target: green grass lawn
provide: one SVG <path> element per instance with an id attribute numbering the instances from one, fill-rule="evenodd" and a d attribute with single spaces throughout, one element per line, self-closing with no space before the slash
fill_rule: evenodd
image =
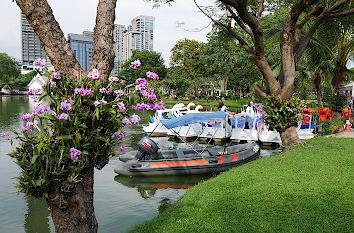
<path id="1" fill-rule="evenodd" d="M 295 147 L 267 158 L 259 159 L 221 174 L 215 178 L 199 184 L 188 190 L 180 200 L 155 218 L 135 227 L 131 232 L 248 232 L 354 232 L 354 197 L 353 193 L 354 181 L 354 139 L 334 138 L 326 138 L 320 137 L 306 141 L 304 145 Z"/>

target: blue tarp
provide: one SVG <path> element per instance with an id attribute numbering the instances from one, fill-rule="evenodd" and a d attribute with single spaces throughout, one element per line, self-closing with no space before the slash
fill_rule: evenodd
<path id="1" fill-rule="evenodd" d="M 218 112 L 210 113 L 190 113 L 183 116 L 170 119 L 162 120 L 161 121 L 162 124 L 168 129 L 174 128 L 190 124 L 206 122 L 209 122 L 223 120 L 225 119 L 227 115 L 225 112 L 219 111 Z"/>

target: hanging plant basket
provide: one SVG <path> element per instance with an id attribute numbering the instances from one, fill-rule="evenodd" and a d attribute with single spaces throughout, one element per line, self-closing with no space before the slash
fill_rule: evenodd
<path id="1" fill-rule="evenodd" d="M 73 195 L 74 189 L 76 185 L 77 184 L 67 182 L 63 182 L 61 188 L 61 194 L 65 197 L 71 197 Z"/>
<path id="2" fill-rule="evenodd" d="M 57 185 L 61 185 L 62 182 L 66 179 L 67 175 L 68 174 L 62 173 L 52 173 L 51 176 L 51 182 L 53 182 L 53 184 L 57 186 Z"/>

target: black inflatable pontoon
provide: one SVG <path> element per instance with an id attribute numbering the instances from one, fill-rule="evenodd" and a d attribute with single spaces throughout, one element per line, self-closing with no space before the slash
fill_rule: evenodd
<path id="1" fill-rule="evenodd" d="M 194 150 L 185 149 L 183 150 L 165 150 L 159 151 L 156 143 L 150 139 L 145 137 L 139 141 L 138 146 L 139 151 L 128 153 L 119 157 L 124 163 L 118 165 L 118 166 L 114 171 L 120 175 L 131 176 L 154 176 L 192 174 L 199 174 L 218 173 L 239 165 L 243 164 L 252 160 L 259 156 L 260 149 L 257 143 L 251 143 L 239 145 L 235 145 L 226 147 L 218 146 L 210 148 Z"/>

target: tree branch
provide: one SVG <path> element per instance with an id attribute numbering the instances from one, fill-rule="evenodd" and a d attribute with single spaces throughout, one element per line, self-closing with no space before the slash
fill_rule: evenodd
<path id="1" fill-rule="evenodd" d="M 254 52 L 253 50 L 243 38 L 229 26 L 222 23 L 221 22 L 214 19 L 209 15 L 197 4 L 196 0 L 194 0 L 194 2 L 198 9 L 205 15 L 213 22 L 222 28 L 223 28 L 227 31 L 224 31 L 229 35 L 234 36 L 239 42 L 245 50 L 249 53 L 250 57 L 254 57 Z"/>
<path id="2" fill-rule="evenodd" d="M 354 8 L 350 8 L 352 9 L 345 10 L 341 12 L 338 12 L 326 15 L 326 18 L 335 18 L 344 17 L 354 13 Z"/>
<path id="3" fill-rule="evenodd" d="M 258 0 L 259 8 L 258 6 L 257 18 L 259 22 L 261 17 L 261 16 L 264 9 L 263 4 L 264 4 L 264 0 Z"/>
<path id="4" fill-rule="evenodd" d="M 69 78 L 75 79 L 79 78 L 82 72 L 82 68 L 76 59 L 74 54 L 71 49 L 69 44 L 66 40 L 64 34 L 61 29 L 58 23 L 55 19 L 51 8 L 46 0 L 16 0 L 17 5 L 19 6 L 22 12 L 25 16 L 27 20 L 35 32 L 37 36 L 40 41 L 42 47 L 45 51 L 51 62 L 51 63 L 56 71 L 60 71 Z"/>
<path id="5" fill-rule="evenodd" d="M 264 51 L 263 32 L 262 28 L 259 21 L 258 21 L 256 17 L 250 14 L 247 9 L 247 0 L 219 0 L 225 5 L 229 5 L 235 8 L 238 14 L 242 21 L 246 23 L 251 29 L 253 33 L 254 37 L 254 39 L 255 53 L 257 57 L 264 57 L 265 55 Z"/>
<path id="6" fill-rule="evenodd" d="M 259 96 L 263 98 L 265 95 L 266 97 L 266 94 L 258 84 L 255 84 L 254 88 L 255 90 L 259 95 Z"/>
<path id="7" fill-rule="evenodd" d="M 241 28 L 242 29 L 248 34 L 251 36 L 253 42 L 254 42 L 254 38 L 252 30 L 249 29 L 251 28 L 246 27 L 246 26 L 241 20 L 235 13 L 231 8 L 229 5 L 225 4 L 226 9 L 230 12 L 231 16 Z"/>
<path id="8" fill-rule="evenodd" d="M 113 59 L 115 55 L 113 47 L 113 32 L 114 28 L 115 12 L 116 4 L 117 0 L 99 0 L 98 7 L 97 6 L 96 24 L 94 30 L 94 42 L 93 47 L 92 62 L 89 70 L 95 68 L 99 70 L 103 78 L 107 78 L 114 66 L 114 59 Z"/>
<path id="9" fill-rule="evenodd" d="M 339 0 L 341 1 L 337 1 L 333 6 L 328 9 L 328 12 L 331 12 L 335 10 L 347 2 L 349 0 Z"/>

